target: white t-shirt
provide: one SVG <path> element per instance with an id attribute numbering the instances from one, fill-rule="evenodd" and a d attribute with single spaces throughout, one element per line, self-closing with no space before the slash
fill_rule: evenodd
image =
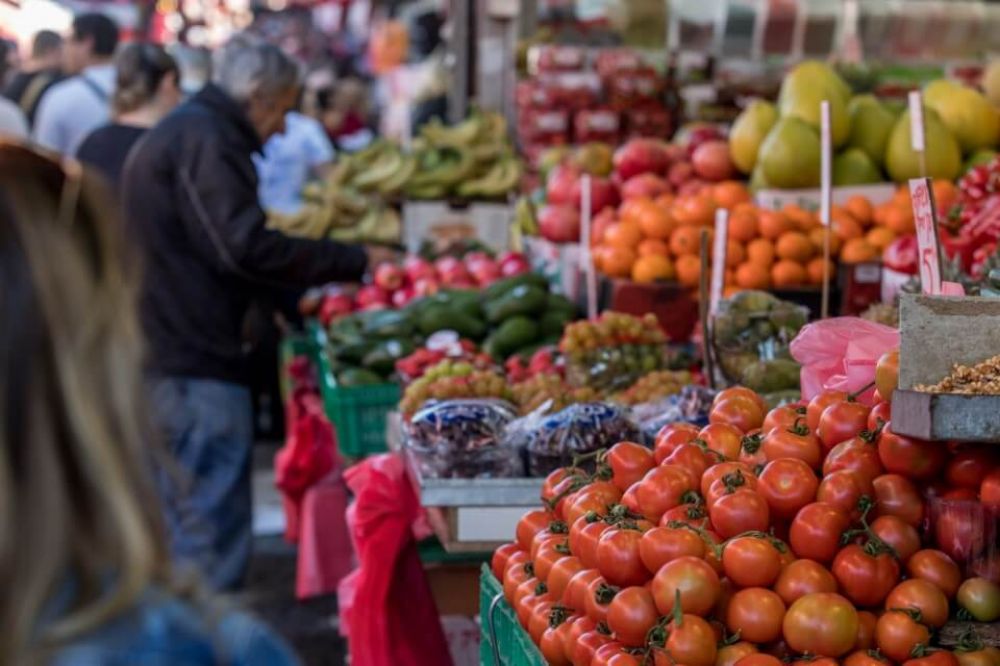
<path id="1" fill-rule="evenodd" d="M 110 105 L 115 86 L 115 70 L 112 64 L 86 67 L 80 75 L 71 77 L 51 87 L 44 95 L 39 104 L 35 120 L 34 140 L 41 145 L 66 155 L 74 155 L 82 140 L 95 129 L 108 123 L 110 116 Z"/>
<path id="2" fill-rule="evenodd" d="M 254 156 L 259 179 L 259 196 L 263 209 L 291 214 L 299 210 L 303 203 L 301 193 L 308 180 L 313 169 L 334 159 L 335 151 L 321 124 L 314 119 L 297 112 L 289 112 L 285 119 L 285 133 L 272 136 L 264 146 L 263 156 Z"/>
<path id="3" fill-rule="evenodd" d="M 0 96 L 0 137 L 6 136 L 24 140 L 28 137 L 29 130 L 27 121 L 23 113 L 19 107 L 11 101 Z"/>

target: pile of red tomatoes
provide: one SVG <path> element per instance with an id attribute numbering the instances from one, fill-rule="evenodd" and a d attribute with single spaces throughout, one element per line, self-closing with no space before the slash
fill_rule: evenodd
<path id="1" fill-rule="evenodd" d="M 962 652 L 935 648 L 936 632 L 955 614 L 984 621 L 1000 619 L 1000 563 L 987 558 L 981 569 L 966 574 L 966 563 L 999 546 L 984 542 L 979 524 L 962 518 L 929 526 L 928 506 L 941 497 L 970 502 L 990 512 L 1000 510 L 1000 450 L 923 441 L 892 433 L 888 402 L 868 406 L 841 391 L 821 393 L 807 404 L 768 409 L 761 397 L 739 386 L 718 393 L 705 428 L 675 422 L 660 430 L 653 449 L 623 441 L 601 455 L 593 472 L 563 467 L 546 478 L 542 494 L 545 508 L 528 512 L 518 523 L 515 541 L 496 550 L 491 564 L 507 600 L 549 664 L 556 666 L 779 666 L 783 663 L 860 666 L 1000 666 L 1000 651 L 966 640 Z"/>

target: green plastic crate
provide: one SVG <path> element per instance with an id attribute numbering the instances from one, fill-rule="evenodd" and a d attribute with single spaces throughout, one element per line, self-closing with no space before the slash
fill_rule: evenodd
<path id="1" fill-rule="evenodd" d="M 352 458 L 359 458 L 387 451 L 386 428 L 388 414 L 397 407 L 401 397 L 401 388 L 394 383 L 367 386 L 345 387 L 337 386 L 331 368 L 327 345 L 326 333 L 317 322 L 309 322 L 309 327 L 316 349 L 320 389 L 326 413 L 336 429 L 339 452 L 343 455 Z"/>
<path id="2" fill-rule="evenodd" d="M 483 564 L 480 580 L 480 623 L 481 627 L 480 660 L 481 666 L 546 666 L 545 660 L 526 632 L 519 624 L 516 614 L 503 597 L 502 585 L 493 575 L 488 564 Z"/>

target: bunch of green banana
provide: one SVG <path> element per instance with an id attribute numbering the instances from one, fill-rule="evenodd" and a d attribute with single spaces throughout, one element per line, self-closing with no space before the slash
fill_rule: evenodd
<path id="1" fill-rule="evenodd" d="M 520 162 L 514 158 L 506 158 L 494 163 L 486 172 L 474 179 L 462 182 L 457 189 L 457 194 L 464 198 L 495 198 L 506 194 L 518 186 L 522 173 Z"/>
<path id="2" fill-rule="evenodd" d="M 296 213 L 292 214 L 273 212 L 269 213 L 267 221 L 267 227 L 290 236 L 317 239 L 326 236 L 330 231 L 331 226 L 329 218 L 323 214 L 321 210 L 314 206 L 308 205 Z"/>
<path id="3" fill-rule="evenodd" d="M 399 215 L 394 208 L 377 206 L 369 209 L 358 221 L 356 225 L 348 228 L 334 228 L 329 234 L 330 238 L 343 242 L 362 242 L 388 244 L 396 244 L 400 243 L 402 231 L 402 223 Z"/>

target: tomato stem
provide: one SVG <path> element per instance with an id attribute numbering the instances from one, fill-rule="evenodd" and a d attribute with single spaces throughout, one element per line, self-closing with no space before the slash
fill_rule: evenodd
<path id="1" fill-rule="evenodd" d="M 876 383 L 877 382 L 873 381 L 857 391 L 853 393 L 848 394 L 847 399 L 848 402 L 855 402 L 859 396 L 872 388 L 876 387 Z"/>

